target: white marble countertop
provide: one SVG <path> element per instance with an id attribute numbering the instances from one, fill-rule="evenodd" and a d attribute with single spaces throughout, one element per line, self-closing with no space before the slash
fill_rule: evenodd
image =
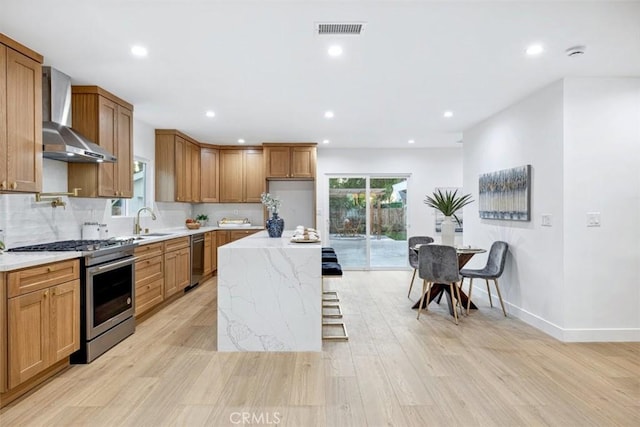
<path id="1" fill-rule="evenodd" d="M 5 252 L 0 255 L 0 272 L 9 271 L 29 267 L 76 258 L 80 256 L 78 252 L 21 252 L 9 253 Z"/>
<path id="2" fill-rule="evenodd" d="M 5 252 L 0 255 L 0 272 L 15 270 L 49 263 L 59 261 L 82 257 L 81 253 L 72 251 L 70 252 Z M 138 236 L 129 235 L 127 236 L 116 236 L 116 238 L 136 237 L 135 243 L 139 245 L 149 244 L 181 237 L 193 235 L 211 231 L 221 230 L 225 231 L 244 230 L 264 230 L 262 226 L 221 227 L 213 226 L 205 226 L 195 230 L 191 230 L 183 227 L 153 230 L 150 234 L 161 233 L 165 235 L 159 236 L 147 235 L 143 233 Z"/>
<path id="3" fill-rule="evenodd" d="M 221 247 L 228 248 L 274 248 L 278 249 L 283 248 L 293 248 L 297 249 L 312 248 L 316 248 L 321 245 L 321 241 L 310 243 L 291 242 L 291 238 L 294 232 L 293 230 L 285 230 L 282 237 L 278 238 L 273 238 L 269 237 L 268 233 L 266 230 L 256 233 L 247 237 L 227 244 Z"/>

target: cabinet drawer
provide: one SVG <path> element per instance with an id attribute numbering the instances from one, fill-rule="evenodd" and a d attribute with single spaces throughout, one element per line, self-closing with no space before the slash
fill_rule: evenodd
<path id="1" fill-rule="evenodd" d="M 143 286 L 136 285 L 135 306 L 135 316 L 138 316 L 148 310 L 155 306 L 163 301 L 163 279 L 160 278 Z"/>
<path id="2" fill-rule="evenodd" d="M 187 237 L 183 237 L 170 240 L 164 242 L 164 251 L 167 252 L 186 247 L 188 247 L 190 243 L 190 237 L 186 236 Z"/>
<path id="3" fill-rule="evenodd" d="M 10 298 L 56 285 L 80 278 L 79 259 L 69 260 L 8 272 L 8 297 Z"/>
<path id="4" fill-rule="evenodd" d="M 163 251 L 163 245 L 162 241 L 157 243 L 149 244 L 138 246 L 135 248 L 134 253 L 138 260 L 149 257 L 156 256 L 161 256 Z"/>
<path id="5" fill-rule="evenodd" d="M 136 261 L 135 266 L 136 287 L 140 284 L 145 284 L 163 277 L 163 269 L 162 267 L 163 257 L 160 255 L 158 256 Z"/>

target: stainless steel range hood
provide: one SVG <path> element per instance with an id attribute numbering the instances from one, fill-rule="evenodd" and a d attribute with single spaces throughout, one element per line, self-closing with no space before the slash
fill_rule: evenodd
<path id="1" fill-rule="evenodd" d="M 71 80 L 69 76 L 51 67 L 43 67 L 42 85 L 43 99 L 43 157 L 51 159 L 69 162 L 82 162 L 86 163 L 105 162 L 116 162 L 118 158 L 71 128 Z"/>

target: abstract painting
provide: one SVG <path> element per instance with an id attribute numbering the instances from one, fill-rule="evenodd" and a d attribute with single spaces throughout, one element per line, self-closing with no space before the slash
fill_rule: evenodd
<path id="1" fill-rule="evenodd" d="M 531 165 L 521 166 L 480 175 L 479 182 L 479 212 L 480 218 L 522 221 L 530 221 Z"/>

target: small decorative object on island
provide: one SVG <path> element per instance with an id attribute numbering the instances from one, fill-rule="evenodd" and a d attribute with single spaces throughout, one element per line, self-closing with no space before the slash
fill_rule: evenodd
<path id="1" fill-rule="evenodd" d="M 208 215 L 206 214 L 201 214 L 203 213 L 196 215 L 195 220 L 202 226 L 206 226 L 209 219 Z"/>
<path id="2" fill-rule="evenodd" d="M 433 193 L 433 198 L 427 195 L 424 201 L 427 205 L 434 208 L 439 211 L 445 216 L 441 226 L 442 231 L 441 238 L 443 245 L 454 246 L 455 242 L 455 225 L 451 219 L 452 215 L 459 224 L 459 218 L 454 214 L 461 208 L 473 202 L 470 194 L 458 196 L 457 190 L 453 191 L 444 190 L 444 193 L 439 189 Z"/>
<path id="3" fill-rule="evenodd" d="M 281 237 L 284 229 L 284 220 L 278 216 L 278 209 L 280 205 L 281 201 L 276 197 L 272 196 L 268 193 L 262 193 L 261 198 L 262 204 L 265 205 L 271 214 L 271 218 L 266 221 L 266 226 L 268 233 L 270 237 Z"/>

